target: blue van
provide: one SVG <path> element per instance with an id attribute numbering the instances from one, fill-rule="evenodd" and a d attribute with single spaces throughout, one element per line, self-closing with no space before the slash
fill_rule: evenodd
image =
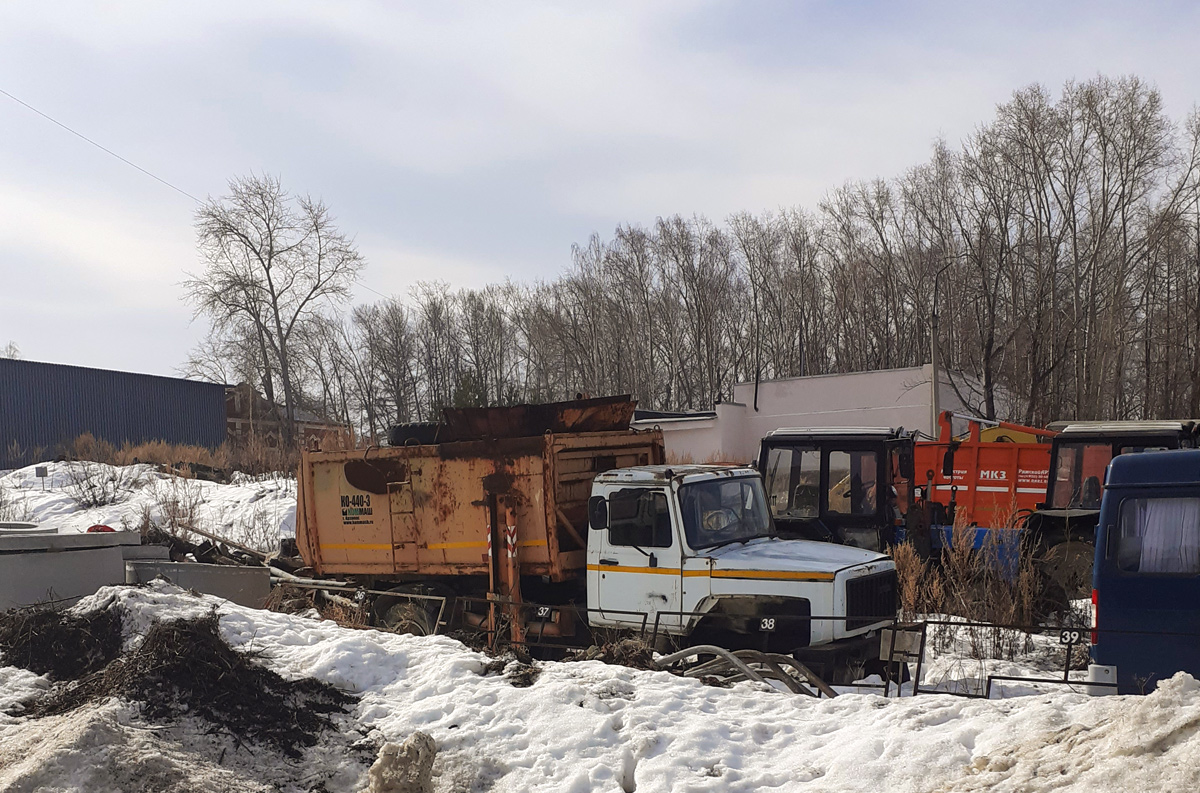
<path id="1" fill-rule="evenodd" d="M 1109 466 L 1099 519 L 1093 575 L 1093 627 L 1089 681 L 1116 683 L 1118 693 L 1148 693 L 1161 681 L 1182 670 L 1200 678 L 1200 450 L 1188 449 L 1127 454 L 1114 457 Z"/>

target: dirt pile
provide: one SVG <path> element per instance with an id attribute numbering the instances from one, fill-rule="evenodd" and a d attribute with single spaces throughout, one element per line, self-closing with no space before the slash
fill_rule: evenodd
<path id="1" fill-rule="evenodd" d="M 52 612 L 33 612 L 6 616 L 0 626 L 0 641 L 6 664 L 18 665 L 40 673 L 48 673 L 59 683 L 40 700 L 29 705 L 23 715 L 44 716 L 62 714 L 113 696 L 141 703 L 143 718 L 150 721 L 168 721 L 185 716 L 200 717 L 239 740 L 269 745 L 291 758 L 300 757 L 302 747 L 315 745 L 322 731 L 332 726 L 330 715 L 344 711 L 356 698 L 325 683 L 309 678 L 290 681 L 254 661 L 258 654 L 233 650 L 220 635 L 217 615 L 153 623 L 139 646 L 121 655 L 121 617 L 112 607 L 84 616 Z"/>
<path id="2" fill-rule="evenodd" d="M 52 681 L 72 681 L 102 669 L 120 654 L 122 642 L 120 616 L 115 610 L 107 609 L 84 615 L 44 608 L 0 612 L 0 659 L 4 664 L 18 667 L 49 676 Z"/>

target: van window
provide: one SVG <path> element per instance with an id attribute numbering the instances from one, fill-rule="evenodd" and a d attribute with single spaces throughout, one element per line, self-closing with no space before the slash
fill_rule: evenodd
<path id="1" fill-rule="evenodd" d="M 1120 516 L 1120 528 L 1116 543 L 1115 556 L 1119 569 L 1126 572 L 1142 574 L 1200 574 L 1200 498 L 1135 498 L 1122 501 Z"/>
<path id="2" fill-rule="evenodd" d="M 609 544 L 617 546 L 658 547 L 664 548 L 672 545 L 671 521 L 666 495 L 662 491 L 646 488 L 625 488 L 611 493 L 608 500 Z"/>

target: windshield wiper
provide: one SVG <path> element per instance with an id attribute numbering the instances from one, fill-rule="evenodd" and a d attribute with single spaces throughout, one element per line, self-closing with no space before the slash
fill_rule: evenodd
<path id="1" fill-rule="evenodd" d="M 710 546 L 706 546 L 705 550 L 710 550 L 720 548 L 737 542 L 746 543 L 751 540 L 770 535 L 751 535 L 753 536 L 735 538 L 720 542 Z"/>

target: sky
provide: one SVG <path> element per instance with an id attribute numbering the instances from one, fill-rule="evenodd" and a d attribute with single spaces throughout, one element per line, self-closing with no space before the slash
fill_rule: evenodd
<path id="1" fill-rule="evenodd" d="M 624 223 L 651 224 L 659 216 L 701 214 L 719 222 L 734 212 L 816 205 L 827 191 L 850 180 L 897 176 L 925 159 L 939 136 L 957 145 L 1018 88 L 1038 82 L 1056 92 L 1069 79 L 1135 74 L 1161 89 L 1169 113 L 1180 122 L 1200 99 L 1200 4 L 1180 2 L 683 2 L 229 2 L 0 3 L 0 88 L 194 197 L 221 196 L 230 177 L 251 173 L 278 175 L 289 190 L 323 198 L 367 261 L 354 301 L 406 294 L 419 281 L 442 280 L 455 287 L 553 278 L 570 264 L 571 246 Z M 206 328 L 181 298 L 180 281 L 203 268 L 195 251 L 195 202 L 0 94 L 0 348 L 13 341 L 26 359 L 175 375 Z"/>

